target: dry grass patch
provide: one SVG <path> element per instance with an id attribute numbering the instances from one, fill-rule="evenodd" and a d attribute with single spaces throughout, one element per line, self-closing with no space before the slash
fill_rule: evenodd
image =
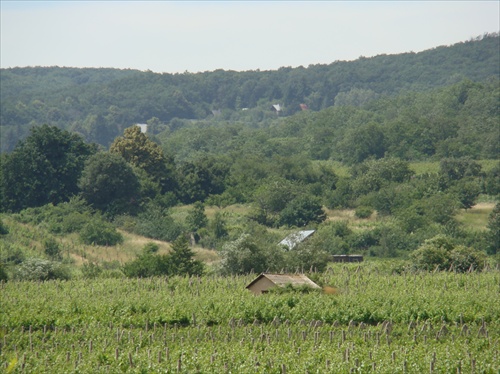
<path id="1" fill-rule="evenodd" d="M 461 210 L 456 217 L 459 222 L 463 224 L 467 227 L 474 230 L 481 231 L 486 230 L 488 222 L 489 216 L 495 205 L 495 203 L 488 202 L 476 204 L 476 205 L 470 209 L 466 210 Z"/>
<path id="2" fill-rule="evenodd" d="M 206 264 L 210 265 L 211 264 L 216 263 L 221 260 L 217 251 L 200 247 L 196 247 L 192 250 L 195 252 L 195 259 L 201 261 Z"/>

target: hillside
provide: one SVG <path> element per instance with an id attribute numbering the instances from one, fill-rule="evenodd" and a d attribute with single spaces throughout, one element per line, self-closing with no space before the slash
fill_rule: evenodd
<path id="1" fill-rule="evenodd" d="M 2 134 L 1 151 L 11 151 L 18 140 L 26 136 L 30 127 L 46 123 L 81 133 L 87 140 L 108 146 L 123 129 L 135 123 L 151 123 L 157 132 L 166 127 L 173 128 L 179 125 L 171 121 L 177 119 L 204 119 L 211 116 L 213 109 L 227 118 L 232 113 L 247 109 L 252 110 L 251 116 L 245 117 L 248 122 L 258 123 L 272 119 L 271 104 L 280 103 L 283 109 L 281 115 L 288 116 L 301 110 L 300 104 L 306 104 L 309 109 L 316 111 L 335 105 L 361 105 L 383 96 L 412 91 L 423 91 L 456 83 L 465 79 L 475 82 L 482 82 L 492 77 L 500 77 L 499 34 L 490 34 L 450 46 L 443 46 L 418 53 L 408 53 L 396 55 L 382 55 L 371 58 L 362 57 L 354 61 L 337 61 L 327 65 L 311 65 L 306 68 L 281 68 L 276 71 L 254 71 L 238 72 L 221 70 L 194 74 L 163 74 L 130 70 L 102 69 L 82 69 L 47 67 L 0 69 L 1 94 L 0 123 Z"/>

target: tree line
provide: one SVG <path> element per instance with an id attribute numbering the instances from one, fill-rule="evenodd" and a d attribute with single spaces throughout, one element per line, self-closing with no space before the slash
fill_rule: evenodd
<path id="1" fill-rule="evenodd" d="M 327 65 L 313 65 L 295 68 L 283 67 L 274 71 L 253 71 L 239 72 L 219 70 L 194 74 L 161 74 L 131 70 L 103 69 L 44 68 L 40 67 L 1 69 L 2 96 L 0 115 L 2 134 L 1 151 L 12 151 L 18 140 L 27 137 L 30 127 L 47 123 L 79 133 L 89 142 L 95 142 L 107 147 L 127 127 L 135 123 L 149 123 L 157 130 L 165 126 L 173 130 L 179 123 L 177 119 L 204 119 L 213 115 L 238 118 L 255 123 L 268 122 L 273 119 L 272 104 L 281 104 L 280 116 L 288 116 L 307 108 L 316 112 L 332 106 L 361 106 L 381 97 L 412 91 L 423 91 L 452 84 L 468 79 L 476 83 L 499 76 L 498 34 L 493 33 L 450 46 L 444 46 L 418 53 L 407 53 L 396 55 L 381 55 L 371 58 L 361 57 L 354 61 L 337 61 Z"/>

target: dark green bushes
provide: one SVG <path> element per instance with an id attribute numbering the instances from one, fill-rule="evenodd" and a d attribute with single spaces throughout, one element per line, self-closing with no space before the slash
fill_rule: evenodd
<path id="1" fill-rule="evenodd" d="M 123 237 L 116 229 L 112 224 L 106 221 L 99 217 L 95 217 L 84 225 L 81 231 L 79 236 L 82 243 L 90 245 L 94 245 L 113 246 L 119 244 L 123 242 Z"/>

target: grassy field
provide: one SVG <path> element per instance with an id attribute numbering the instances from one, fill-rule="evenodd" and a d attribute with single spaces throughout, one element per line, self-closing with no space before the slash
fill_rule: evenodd
<path id="1" fill-rule="evenodd" d="M 466 210 L 462 209 L 456 217 L 456 219 L 466 227 L 470 229 L 478 231 L 482 231 L 486 230 L 489 216 L 493 209 L 495 204 L 490 202 L 488 203 L 480 203 L 476 204 L 473 208 Z"/>

